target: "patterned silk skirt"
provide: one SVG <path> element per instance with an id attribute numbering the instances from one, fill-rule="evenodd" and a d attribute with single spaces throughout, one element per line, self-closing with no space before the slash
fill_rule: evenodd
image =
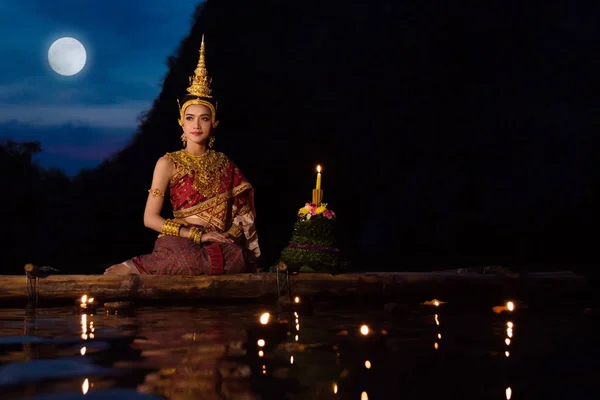
<path id="1" fill-rule="evenodd" d="M 256 271 L 256 262 L 252 254 L 235 243 L 205 243 L 198 245 L 183 237 L 167 237 L 158 237 L 152 253 L 134 257 L 125 262 L 135 273 L 145 275 L 213 275 L 252 272 Z"/>

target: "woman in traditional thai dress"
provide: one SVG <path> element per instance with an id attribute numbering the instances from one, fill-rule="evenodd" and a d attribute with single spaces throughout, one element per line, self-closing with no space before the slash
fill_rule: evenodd
<path id="1" fill-rule="evenodd" d="M 260 251 L 254 220 L 255 216 L 252 187 L 235 164 L 222 153 L 212 150 L 215 139 L 214 130 L 218 124 L 216 117 L 216 103 L 211 95 L 210 80 L 205 65 L 205 46 L 202 38 L 199 61 L 187 93 L 179 102 L 180 117 L 179 123 L 183 130 L 182 139 L 185 149 L 165 154 L 156 164 L 144 214 L 144 225 L 160 233 L 151 254 L 137 256 L 107 269 L 104 274 L 194 275 L 250 272 L 255 271 Z M 167 190 L 173 210 L 174 219 L 165 219 L 160 215 Z"/>

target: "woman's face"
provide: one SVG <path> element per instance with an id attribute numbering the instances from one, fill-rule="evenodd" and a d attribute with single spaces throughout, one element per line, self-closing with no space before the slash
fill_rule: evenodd
<path id="1" fill-rule="evenodd" d="M 210 109 L 203 105 L 191 105 L 186 108 L 183 121 L 183 130 L 188 141 L 200 144 L 208 140 L 211 135 L 212 127 Z"/>

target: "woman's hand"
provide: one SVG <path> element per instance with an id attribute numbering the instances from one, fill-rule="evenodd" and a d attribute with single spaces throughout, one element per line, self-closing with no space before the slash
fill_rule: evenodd
<path id="1" fill-rule="evenodd" d="M 232 240 L 224 234 L 217 232 L 212 231 L 210 232 L 204 233 L 201 238 L 201 242 L 203 243 L 210 242 L 217 242 L 230 243 L 234 241 Z"/>

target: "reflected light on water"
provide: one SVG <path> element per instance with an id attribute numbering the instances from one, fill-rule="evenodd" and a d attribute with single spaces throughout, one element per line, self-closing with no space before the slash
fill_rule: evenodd
<path id="1" fill-rule="evenodd" d="M 506 337 L 505 342 L 507 346 L 510 345 L 511 341 L 508 337 L 507 339 Z"/>
<path id="2" fill-rule="evenodd" d="M 438 325 L 440 325 L 438 314 L 436 314 L 435 313 L 434 318 L 436 325 L 440 326 Z"/>
<path id="3" fill-rule="evenodd" d="M 83 340 L 87 340 L 88 337 L 87 332 L 88 331 L 87 326 L 87 314 L 81 314 L 81 328 L 82 332 L 81 337 Z"/>
<path id="4" fill-rule="evenodd" d="M 365 360 L 365 367 L 368 369 L 370 369 L 372 364 L 371 363 L 368 359 L 366 362 Z"/>
<path id="5" fill-rule="evenodd" d="M 257 345 L 260 347 L 264 347 L 266 343 L 264 339 L 260 339 L 257 341 Z"/>
<path id="6" fill-rule="evenodd" d="M 360 333 L 365 336 L 369 334 L 369 327 L 366 325 L 362 325 L 360 328 Z"/>
<path id="7" fill-rule="evenodd" d="M 262 351 L 261 349 L 258 353 L 259 357 L 263 357 L 264 355 L 263 349 Z"/>
<path id="8" fill-rule="evenodd" d="M 298 335 L 295 335 L 295 341 L 298 341 L 299 337 Z"/>
<path id="9" fill-rule="evenodd" d="M 439 349 L 439 345 L 436 341 L 434 344 L 434 347 L 436 350 Z"/>
<path id="10" fill-rule="evenodd" d="M 296 296 L 294 299 L 294 303 L 298 304 L 299 302 L 300 304 L 300 297 Z"/>
<path id="11" fill-rule="evenodd" d="M 80 353 L 83 357 L 86 353 L 87 348 L 85 346 L 80 349 Z"/>
<path id="12" fill-rule="evenodd" d="M 333 393 L 336 394 L 338 393 L 338 387 L 337 383 L 334 383 L 333 386 Z"/>
<path id="13" fill-rule="evenodd" d="M 512 301 L 508 301 L 506 304 L 507 309 L 512 312 L 513 310 L 514 312 L 515 307 L 514 303 Z"/>
<path id="14" fill-rule="evenodd" d="M 84 395 L 88 393 L 89 389 L 89 381 L 87 377 L 83 382 L 81 386 L 82 393 L 84 394 Z"/>
<path id="15" fill-rule="evenodd" d="M 510 352 L 509 351 L 505 351 L 505 356 L 508 358 L 510 356 Z"/>
<path id="16" fill-rule="evenodd" d="M 512 329 L 514 325 L 513 326 L 513 322 L 509 321 L 507 323 L 507 328 L 508 328 Z"/>
<path id="17" fill-rule="evenodd" d="M 512 389 L 509 387 L 507 387 L 505 391 L 506 397 L 507 400 L 510 400 L 512 396 Z"/>
<path id="18" fill-rule="evenodd" d="M 292 354 L 290 357 L 290 364 L 293 364 L 294 362 L 294 357 Z"/>
<path id="19" fill-rule="evenodd" d="M 441 333 L 438 333 L 438 339 L 442 339 L 442 337 Z"/>

